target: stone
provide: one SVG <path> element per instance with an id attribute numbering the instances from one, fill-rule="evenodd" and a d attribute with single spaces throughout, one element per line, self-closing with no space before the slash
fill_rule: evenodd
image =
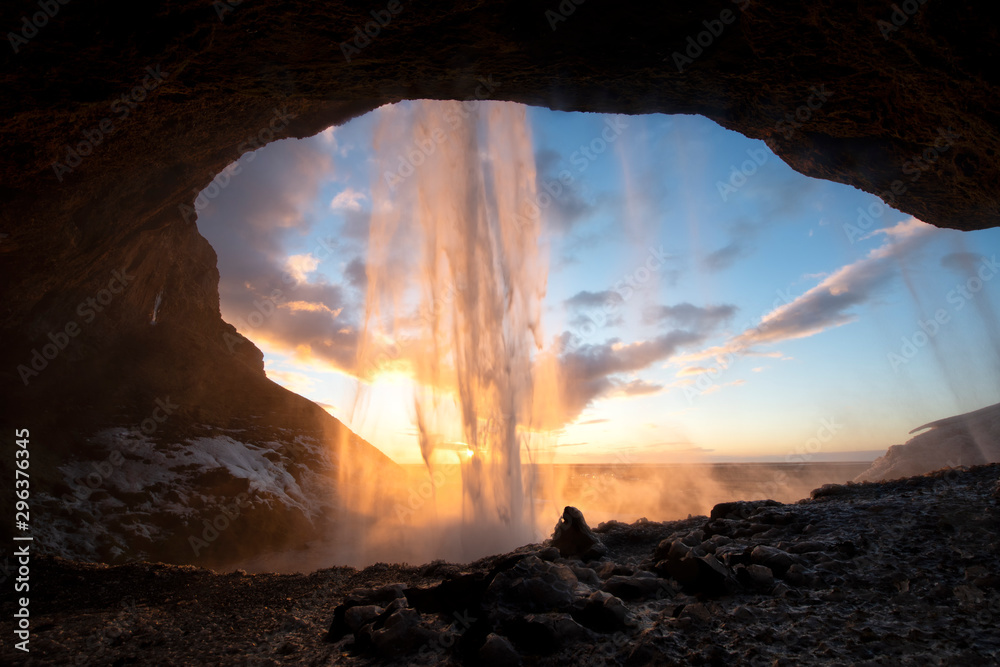
<path id="1" fill-rule="evenodd" d="M 587 637 L 588 631 L 567 613 L 546 613 L 510 617 L 503 620 L 501 626 L 503 634 L 508 637 L 519 651 L 531 654 L 548 654 L 570 643 Z"/>
<path id="2" fill-rule="evenodd" d="M 547 561 L 554 561 L 561 557 L 561 554 L 558 548 L 553 546 L 541 549 L 537 554 L 538 558 Z"/>
<path id="3" fill-rule="evenodd" d="M 507 638 L 495 633 L 490 633 L 478 653 L 478 663 L 484 667 L 516 667 L 522 664 L 521 656 L 517 652 L 512 644 Z"/>
<path id="4" fill-rule="evenodd" d="M 557 548 L 563 558 L 579 558 L 585 560 L 600 558 L 607 551 L 600 539 L 589 527 L 581 511 L 574 507 L 568 506 L 564 508 L 562 516 L 556 525 L 551 540 L 551 546 Z"/>
<path id="5" fill-rule="evenodd" d="M 682 559 L 662 561 L 657 567 L 664 573 L 676 580 L 681 586 L 685 593 L 713 596 L 724 595 L 736 589 L 736 580 L 728 568 L 724 565 L 713 555 L 697 556 L 689 554 Z"/>
<path id="6" fill-rule="evenodd" d="M 566 608 L 574 601 L 578 580 L 571 566 L 543 561 L 535 556 L 528 556 L 520 561 L 512 568 L 496 575 L 486 592 L 488 599 L 512 607 L 526 611 L 547 611 Z"/>
<path id="7" fill-rule="evenodd" d="M 702 603 L 697 602 L 685 605 L 679 616 L 684 619 L 685 617 L 695 619 L 704 623 L 709 621 L 712 619 L 712 615 L 708 608 Z"/>
<path id="8" fill-rule="evenodd" d="M 761 590 L 768 590 L 773 586 L 774 582 L 773 572 L 767 566 L 756 564 L 751 564 L 745 569 L 753 586 Z"/>
<path id="9" fill-rule="evenodd" d="M 583 626 L 598 633 L 611 633 L 623 630 L 630 625 L 630 620 L 628 610 L 622 600 L 605 591 L 597 591 L 584 600 L 578 601 L 572 613 L 573 618 Z"/>
<path id="10" fill-rule="evenodd" d="M 789 543 L 785 549 L 788 553 L 797 554 L 806 554 L 810 553 L 821 552 L 831 548 L 830 544 L 817 541 L 804 541 L 806 542 Z"/>
<path id="11" fill-rule="evenodd" d="M 610 577 L 602 586 L 602 590 L 624 600 L 639 600 L 654 596 L 661 587 L 660 579 L 637 575 L 627 577 L 618 575 Z"/>
<path id="12" fill-rule="evenodd" d="M 421 616 L 416 610 L 406 608 L 397 610 L 388 617 L 381 628 L 374 630 L 371 636 L 371 641 L 378 653 L 384 657 L 396 657 L 416 651 L 421 645 L 429 643 L 437 634 L 421 626 Z"/>
<path id="13" fill-rule="evenodd" d="M 714 506 L 710 514 L 710 519 L 747 520 L 760 508 L 765 507 L 780 507 L 781 503 L 768 499 L 767 500 L 739 501 L 720 503 Z"/>
<path id="14" fill-rule="evenodd" d="M 753 563 L 764 565 L 771 569 L 776 575 L 780 576 L 784 574 L 795 562 L 792 556 L 786 552 L 776 548 L 763 545 L 758 545 L 751 553 L 751 559 Z"/>
<path id="15" fill-rule="evenodd" d="M 345 622 L 352 632 L 355 632 L 363 626 L 372 621 L 383 613 L 384 609 L 376 605 L 361 605 L 347 609 L 345 615 Z"/>
<path id="16" fill-rule="evenodd" d="M 602 579 L 594 569 L 586 567 L 576 566 L 571 566 L 571 567 L 579 582 L 592 586 L 602 586 Z"/>

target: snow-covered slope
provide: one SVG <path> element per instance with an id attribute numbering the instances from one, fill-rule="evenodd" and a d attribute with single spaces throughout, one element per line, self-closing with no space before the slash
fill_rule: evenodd
<path id="1" fill-rule="evenodd" d="M 33 500 L 33 511 L 45 519 L 34 523 L 35 544 L 39 551 L 70 558 L 116 562 L 137 559 L 220 565 L 273 548 L 289 548 L 323 536 L 337 516 L 338 458 L 335 445 L 319 438 L 290 432 L 265 441 L 244 429 L 220 429 L 202 426 L 204 435 L 176 441 L 143 434 L 139 428 L 116 427 L 103 430 L 88 439 L 80 449 L 87 456 L 64 461 L 58 468 L 64 482 L 55 493 L 41 492 Z"/>

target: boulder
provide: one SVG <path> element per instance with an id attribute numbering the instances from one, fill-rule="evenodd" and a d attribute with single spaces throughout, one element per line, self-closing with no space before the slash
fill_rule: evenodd
<path id="1" fill-rule="evenodd" d="M 516 667 L 522 664 L 521 658 L 510 641 L 506 637 L 490 632 L 478 653 L 478 663 L 484 667 Z"/>
<path id="2" fill-rule="evenodd" d="M 588 525 L 581 511 L 575 507 L 567 506 L 555 527 L 551 540 L 551 546 L 557 548 L 563 558 L 576 558 L 584 560 L 597 559 L 604 555 L 607 551 L 600 539 Z"/>

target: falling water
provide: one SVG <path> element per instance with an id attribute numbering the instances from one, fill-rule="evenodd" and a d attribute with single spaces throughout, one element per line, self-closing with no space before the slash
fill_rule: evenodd
<path id="1" fill-rule="evenodd" d="M 443 479 L 454 471 L 461 475 L 461 508 L 443 507 L 443 498 L 432 498 L 437 513 L 457 512 L 466 557 L 511 547 L 535 539 L 532 501 L 536 470 L 521 456 L 534 457 L 543 406 L 551 407 L 551 364 L 543 363 L 540 317 L 548 277 L 536 199 L 533 147 L 524 107 L 512 104 L 423 101 L 383 108 L 375 136 L 377 162 L 369 243 L 366 320 L 360 356 L 361 376 L 371 382 L 388 371 L 403 372 L 414 378 L 413 417 L 416 438 L 431 480 Z M 546 383 L 545 395 L 535 395 L 535 381 Z M 366 410 L 378 409 L 362 401 Z"/>

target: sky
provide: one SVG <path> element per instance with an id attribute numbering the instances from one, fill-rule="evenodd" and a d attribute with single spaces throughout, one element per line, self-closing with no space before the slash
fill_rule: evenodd
<path id="1" fill-rule="evenodd" d="M 853 187 L 806 177 L 789 168 L 764 145 L 698 116 L 621 116 L 561 112 L 528 107 L 525 112 L 532 143 L 548 280 L 542 311 L 543 339 L 558 356 L 563 410 L 552 440 L 557 463 L 634 463 L 777 460 L 869 460 L 926 422 L 1000 402 L 1000 280 L 996 280 L 1000 229 L 966 233 L 932 227 Z M 281 140 L 244 156 L 218 176 L 197 200 L 198 228 L 218 253 L 222 316 L 263 351 L 269 378 L 315 401 L 400 464 L 422 460 L 412 420 L 413 377 L 399 370 L 366 379 L 365 410 L 358 410 L 358 347 L 364 322 L 370 218 L 387 169 L 376 160 L 376 129 L 391 110 L 383 108 L 310 138 Z M 403 140 L 398 156 L 414 148 Z"/>

